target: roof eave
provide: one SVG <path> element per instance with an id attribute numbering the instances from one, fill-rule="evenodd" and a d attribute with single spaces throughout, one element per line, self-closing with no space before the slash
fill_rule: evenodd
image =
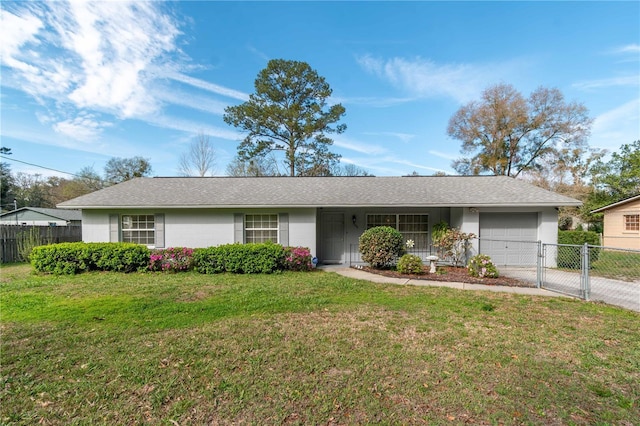
<path id="1" fill-rule="evenodd" d="M 393 203 L 386 204 L 376 203 L 371 203 L 347 204 L 343 203 L 321 204 L 259 204 L 199 205 L 170 205 L 166 204 L 160 205 L 90 205 L 68 206 L 58 206 L 61 208 L 87 210 L 111 210 L 134 209 L 251 209 L 266 208 L 270 209 L 279 208 L 352 208 L 365 207 L 369 208 L 382 207 L 386 208 L 397 207 L 434 208 L 466 208 L 470 207 L 483 208 L 530 207 L 548 207 L 579 206 L 583 204 L 579 202 L 548 202 L 544 203 L 498 203 L 490 204 L 484 203 L 480 204 L 476 203 Z"/>

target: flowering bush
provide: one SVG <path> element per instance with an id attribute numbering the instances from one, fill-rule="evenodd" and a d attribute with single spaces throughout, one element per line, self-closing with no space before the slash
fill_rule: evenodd
<path id="1" fill-rule="evenodd" d="M 404 274 L 422 274 L 424 273 L 422 261 L 420 257 L 415 255 L 409 254 L 404 254 L 399 260 L 397 264 L 397 271 Z"/>
<path id="2" fill-rule="evenodd" d="M 313 268 L 312 257 L 309 249 L 305 247 L 286 247 L 285 250 L 284 269 L 294 271 L 308 271 Z"/>
<path id="3" fill-rule="evenodd" d="M 401 233 L 392 227 L 384 226 L 369 228 L 359 237 L 359 249 L 362 255 L 363 260 L 375 268 L 382 268 L 391 266 L 404 249 L 403 244 L 403 237 Z"/>
<path id="4" fill-rule="evenodd" d="M 499 274 L 497 269 L 488 255 L 479 254 L 471 258 L 468 265 L 469 275 L 476 277 L 485 278 L 498 278 Z"/>
<path id="5" fill-rule="evenodd" d="M 193 265 L 193 249 L 182 247 L 170 247 L 170 248 L 154 250 L 150 255 L 149 270 L 153 271 L 174 272 L 186 271 L 192 269 Z"/>
<path id="6" fill-rule="evenodd" d="M 432 243 L 438 248 L 440 258 L 446 258 L 450 259 L 454 266 L 462 266 L 470 248 L 471 244 L 471 240 L 476 238 L 476 234 L 462 232 L 457 228 L 451 228 L 444 231 L 437 240 Z"/>

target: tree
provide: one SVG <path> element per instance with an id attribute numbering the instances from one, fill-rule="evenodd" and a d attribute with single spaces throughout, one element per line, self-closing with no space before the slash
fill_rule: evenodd
<path id="1" fill-rule="evenodd" d="M 76 173 L 73 181 L 81 188 L 80 191 L 84 193 L 75 196 L 83 195 L 87 193 L 96 191 L 105 188 L 105 182 L 95 170 L 90 166 L 86 166 Z"/>
<path id="2" fill-rule="evenodd" d="M 246 160 L 236 157 L 232 162 L 227 165 L 226 172 L 228 176 L 242 177 L 249 176 L 257 177 L 260 176 L 279 176 L 279 174 L 277 162 L 273 156 L 269 156 L 267 157 L 257 157 L 252 159 Z"/>
<path id="3" fill-rule="evenodd" d="M 104 170 L 105 176 L 105 180 L 113 184 L 120 183 L 138 177 L 150 176 L 152 169 L 148 159 L 137 156 L 130 158 L 111 158 L 107 163 Z"/>
<path id="4" fill-rule="evenodd" d="M 48 178 L 46 183 L 48 188 L 50 203 L 54 206 L 60 203 L 104 188 L 104 184 L 102 178 L 89 166 L 82 169 L 74 175 L 73 179 L 66 179 L 54 176 Z"/>
<path id="5" fill-rule="evenodd" d="M 21 206 L 51 208 L 56 206 L 50 201 L 49 187 L 40 174 L 31 175 L 26 173 L 19 172 L 15 175 L 12 190 L 18 205 Z"/>
<path id="6" fill-rule="evenodd" d="M 631 197 L 640 194 L 640 139 L 628 144 L 623 144 L 618 152 L 613 152 L 609 161 L 605 162 L 601 160 L 594 165 L 591 171 L 592 181 L 596 189 L 604 192 L 610 196 L 612 201 L 616 201 Z"/>
<path id="7" fill-rule="evenodd" d="M 506 84 L 499 84 L 488 88 L 482 93 L 481 102 L 472 101 L 460 108 L 450 120 L 447 131 L 449 136 L 462 142 L 461 153 L 472 155 L 455 161 L 451 164 L 459 173 L 469 175 L 489 173 L 516 177 L 526 170 L 536 170 L 540 168 L 540 159 L 546 155 L 560 156 L 564 149 L 585 148 L 592 121 L 585 106 L 578 103 L 566 103 L 560 90 L 541 87 L 536 90 L 526 100 L 513 86 Z"/>
<path id="8" fill-rule="evenodd" d="M 202 133 L 200 133 L 195 141 L 190 144 L 188 151 L 181 155 L 179 166 L 179 172 L 185 176 L 197 176 L 204 177 L 209 173 L 213 174 L 215 162 L 215 151 L 210 141 L 209 136 Z"/>
<path id="9" fill-rule="evenodd" d="M 324 173 L 327 167 L 338 161 L 340 156 L 329 151 L 328 147 L 334 142 L 326 135 L 332 133 L 341 134 L 346 128 L 345 124 L 332 125 L 338 122 L 345 113 L 345 108 L 340 104 L 328 106 L 327 101 L 332 92 L 328 83 L 305 62 L 278 59 L 269 61 L 266 68 L 261 71 L 255 81 L 255 93 L 251 95 L 248 101 L 236 106 L 226 107 L 224 117 L 226 123 L 247 132 L 247 135 L 238 147 L 238 156 L 243 161 L 265 156 L 275 150 L 284 150 L 284 162 L 288 169 L 290 176 Z"/>
<path id="10" fill-rule="evenodd" d="M 350 177 L 357 176 L 374 176 L 368 172 L 368 171 L 353 164 L 349 163 L 342 166 L 338 165 L 332 169 L 332 176 L 346 176 Z"/>
<path id="11" fill-rule="evenodd" d="M 612 203 L 635 196 L 640 194 L 640 139 L 628 144 L 623 144 L 618 152 L 613 153 L 608 161 L 599 158 L 589 170 L 592 186 L 592 190 L 585 199 L 581 210 L 582 216 L 591 223 L 598 224 L 602 219 L 602 213 L 592 215 L 591 211 Z"/>
<path id="12" fill-rule="evenodd" d="M 2 211 L 7 207 L 9 207 L 9 202 L 8 197 L 10 189 L 13 184 L 13 178 L 11 172 L 10 165 L 5 162 L 0 162 L 0 211 Z M 11 148 L 5 147 L 0 147 L 0 155 L 11 155 Z"/>

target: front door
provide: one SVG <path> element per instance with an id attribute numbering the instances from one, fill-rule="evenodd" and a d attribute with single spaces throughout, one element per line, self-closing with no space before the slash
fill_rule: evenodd
<path id="1" fill-rule="evenodd" d="M 344 249 L 344 213 L 340 212 L 321 212 L 321 227 L 320 262 L 327 264 L 343 263 Z"/>

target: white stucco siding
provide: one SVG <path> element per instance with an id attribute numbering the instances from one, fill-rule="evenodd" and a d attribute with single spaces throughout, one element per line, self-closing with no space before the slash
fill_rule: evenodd
<path id="1" fill-rule="evenodd" d="M 226 244 L 230 244 L 234 242 L 234 212 L 230 210 L 173 210 L 163 212 L 165 220 L 165 247 L 184 247 L 195 248 L 215 246 Z"/>
<path id="2" fill-rule="evenodd" d="M 539 240 L 546 244 L 557 244 L 558 232 L 558 211 L 554 208 L 546 208 L 541 211 L 539 215 L 538 234 Z"/>
<path id="3" fill-rule="evenodd" d="M 109 212 L 102 211 L 82 210 L 82 237 L 84 242 L 109 242 Z"/>
<path id="4" fill-rule="evenodd" d="M 299 246 L 309 248 L 313 256 L 317 256 L 316 235 L 316 209 L 295 209 L 297 210 L 283 211 L 283 213 L 289 213 L 289 246 Z"/>

